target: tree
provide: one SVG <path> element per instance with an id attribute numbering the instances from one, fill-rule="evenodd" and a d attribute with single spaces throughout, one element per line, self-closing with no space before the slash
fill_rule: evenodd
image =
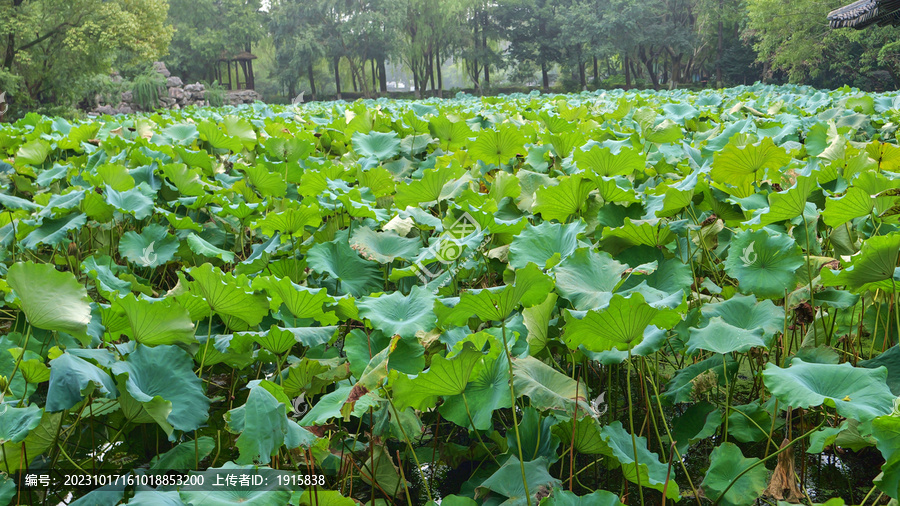
<path id="1" fill-rule="evenodd" d="M 323 37 L 321 19 L 317 14 L 316 5 L 311 2 L 292 0 L 278 0 L 271 5 L 269 27 L 275 46 L 276 76 L 287 89 L 290 97 L 296 96 L 298 81 L 305 76 L 309 80 L 312 100 L 318 98 L 313 70 L 314 64 L 326 55 L 321 43 Z"/>
<path id="2" fill-rule="evenodd" d="M 151 61 L 163 55 L 172 36 L 172 28 L 165 23 L 168 4 L 165 0 L 3 0 L 0 4 L 0 19 L 5 20 L 0 27 L 0 54 L 2 58 L 0 78 L 15 87 L 10 96 L 20 106 L 50 103 L 72 105 L 82 98 L 92 77 L 109 73 L 114 64 L 118 66 L 135 65 Z"/>
<path id="3" fill-rule="evenodd" d="M 783 72 L 790 82 L 804 82 L 825 87 L 835 87 L 847 84 L 864 87 L 870 86 L 869 75 L 879 71 L 886 72 L 891 76 L 894 88 L 900 86 L 900 62 L 895 58 L 898 29 L 893 27 L 873 27 L 865 30 L 831 29 L 825 20 L 828 12 L 842 4 L 842 0 L 830 0 L 823 2 L 812 0 L 801 0 L 787 4 L 772 0 L 750 0 L 747 5 L 749 20 L 745 36 L 752 40 L 758 56 L 758 60 L 768 66 L 770 78 L 775 72 Z"/>
<path id="4" fill-rule="evenodd" d="M 171 72 L 188 80 L 203 80 L 212 81 L 215 77 L 215 69 L 221 55 L 231 55 L 243 51 L 251 51 L 253 44 L 260 40 L 266 31 L 260 0 L 170 0 L 169 20 L 176 30 L 170 46 L 170 56 L 165 60 Z"/>
<path id="5" fill-rule="evenodd" d="M 553 65 L 562 61 L 565 45 L 562 38 L 563 23 L 559 3 L 551 0 L 508 0 L 500 4 L 497 10 L 498 24 L 505 27 L 504 36 L 509 42 L 507 53 L 509 58 L 515 61 L 530 61 L 540 67 L 542 75 L 542 84 L 545 91 L 549 90 L 549 72 Z"/>

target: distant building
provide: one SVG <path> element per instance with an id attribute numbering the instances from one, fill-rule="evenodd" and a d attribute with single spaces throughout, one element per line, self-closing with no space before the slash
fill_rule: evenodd
<path id="1" fill-rule="evenodd" d="M 216 69 L 216 79 L 222 87 L 228 90 L 251 90 L 255 89 L 253 66 L 253 60 L 257 59 L 257 56 L 247 51 L 243 51 L 234 55 L 222 54 L 217 62 Z"/>

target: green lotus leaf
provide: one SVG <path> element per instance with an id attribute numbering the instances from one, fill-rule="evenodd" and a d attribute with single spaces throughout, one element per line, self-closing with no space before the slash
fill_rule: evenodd
<path id="1" fill-rule="evenodd" d="M 549 473 L 549 462 L 543 457 L 524 463 L 524 478 L 521 462 L 514 456 L 510 456 L 508 460 L 493 474 L 482 482 L 476 490 L 482 489 L 496 493 L 507 498 L 506 504 L 526 504 L 527 495 L 531 497 L 530 503 L 534 504 L 536 494 L 560 485 L 560 481 Z M 526 491 L 523 479 L 528 483 L 528 490 Z"/>
<path id="2" fill-rule="evenodd" d="M 195 374 L 192 367 L 193 361 L 186 352 L 175 346 L 158 346 L 151 348 L 138 344 L 133 351 L 126 356 L 124 361 L 114 363 L 111 368 L 113 373 L 132 398 L 142 404 L 153 419 L 172 437 L 173 429 L 187 432 L 195 430 L 207 421 L 210 401 L 203 393 L 202 382 Z"/>
<path id="3" fill-rule="evenodd" d="M 256 221 L 251 224 L 251 228 L 258 229 L 267 236 L 272 237 L 277 233 L 297 237 L 302 236 L 305 231 L 307 226 L 316 227 L 321 223 L 321 214 L 317 205 L 314 204 L 310 206 L 292 207 L 277 213 L 269 213 L 262 219 Z"/>
<path id="4" fill-rule="evenodd" d="M 44 219 L 40 226 L 31 232 L 21 241 L 21 245 L 28 249 L 35 249 L 42 244 L 52 246 L 56 246 L 68 240 L 70 231 L 79 229 L 85 225 L 87 221 L 86 215 L 81 213 L 71 213 L 60 218 L 52 219 Z"/>
<path id="5" fill-rule="evenodd" d="M 163 167 L 163 174 L 178 190 L 182 195 L 191 196 L 200 196 L 206 193 L 206 186 L 201 177 L 203 172 L 198 168 L 192 169 L 183 164 L 168 164 Z"/>
<path id="6" fill-rule="evenodd" d="M 115 190 L 107 185 L 104 191 L 106 198 L 106 202 L 122 213 L 131 215 L 138 220 L 142 220 L 150 216 L 153 210 L 154 204 L 152 196 L 154 192 L 144 183 L 142 183 L 134 188 L 129 190 L 120 192 Z"/>
<path id="7" fill-rule="evenodd" d="M 586 226 L 584 222 L 578 221 L 563 225 L 546 221 L 536 226 L 529 225 L 513 239 L 509 249 L 509 265 L 515 269 L 520 269 L 533 262 L 542 269 L 551 267 L 572 254 L 579 246 L 577 236 L 584 233 Z"/>
<path id="8" fill-rule="evenodd" d="M 578 408 L 583 412 L 590 409 L 586 404 L 587 394 L 584 384 L 579 388 L 576 381 L 533 357 L 527 356 L 514 360 L 513 365 L 515 390 L 518 396 L 527 396 L 532 406 L 545 410 L 558 410 L 574 415 Z M 576 403 L 582 405 L 576 408 Z"/>
<path id="9" fill-rule="evenodd" d="M 787 190 L 780 192 L 773 192 L 768 195 L 769 206 L 765 213 L 761 216 L 761 224 L 766 225 L 786 220 L 790 220 L 803 214 L 810 194 L 816 186 L 816 181 L 815 177 L 798 177 L 795 185 Z"/>
<path id="10" fill-rule="evenodd" d="M 211 258 L 218 258 L 226 263 L 230 263 L 234 261 L 234 254 L 233 252 L 221 249 L 214 246 L 196 234 L 187 234 L 186 241 L 190 248 L 195 254 Z"/>
<path id="11" fill-rule="evenodd" d="M 688 355 L 693 355 L 699 350 L 709 351 L 720 354 L 736 352 L 746 352 L 755 347 L 765 348 L 766 344 L 763 338 L 763 329 L 759 328 L 749 330 L 731 325 L 725 322 L 722 317 L 713 317 L 706 326 L 699 328 L 691 328 L 690 333 L 690 338 L 687 343 L 688 347 L 686 351 Z"/>
<path id="12" fill-rule="evenodd" d="M 882 416 L 874 419 L 872 423 L 872 433 L 875 438 L 877 447 L 886 461 L 882 466 L 882 475 L 875 480 L 875 484 L 887 495 L 895 499 L 900 499 L 900 461 L 900 418 L 896 412 L 891 416 Z"/>
<path id="13" fill-rule="evenodd" d="M 382 232 L 377 232 L 366 226 L 355 228 L 350 239 L 351 248 L 357 251 L 365 258 L 384 264 L 388 264 L 399 258 L 407 260 L 415 258 L 419 252 L 419 239 L 402 237 L 393 232 L 388 231 Z"/>
<path id="14" fill-rule="evenodd" d="M 493 426 L 493 411 L 511 407 L 508 384 L 510 379 L 506 354 L 502 354 L 492 359 L 484 358 L 482 364 L 475 367 L 475 371 L 470 377 L 465 390 L 465 401 L 461 395 L 445 398 L 444 403 L 438 408 L 441 415 L 461 427 L 470 427 L 474 422 L 474 428 L 478 430 L 488 430 Z M 466 402 L 470 408 L 467 413 Z M 471 406 L 478 406 L 473 411 Z M 469 413 L 471 413 L 472 421 L 470 422 Z"/>
<path id="15" fill-rule="evenodd" d="M 884 236 L 873 236 L 864 241 L 859 254 L 852 257 L 849 262 L 843 262 L 843 269 L 836 274 L 832 270 L 822 270 L 822 283 L 827 286 L 838 286 L 845 285 L 852 293 L 859 293 L 877 288 L 892 291 L 895 283 L 891 281 L 895 273 L 897 257 L 900 250 L 900 234 L 894 233 Z"/>
<path id="16" fill-rule="evenodd" d="M 370 459 L 366 460 L 360 471 L 363 482 L 372 485 L 376 482 L 380 488 L 397 492 L 409 486 L 408 482 L 404 481 L 393 461 L 388 449 L 381 445 L 374 447 L 370 455 Z"/>
<path id="17" fill-rule="evenodd" d="M 70 353 L 65 353 L 50 361 L 50 377 L 45 408 L 48 412 L 56 412 L 71 408 L 80 402 L 94 391 L 98 391 L 106 397 L 113 398 L 118 397 L 118 391 L 109 373 L 89 362 Z"/>
<path id="18" fill-rule="evenodd" d="M 182 442 L 170 450 L 152 458 L 150 465 L 150 470 L 180 470 L 189 469 L 195 465 L 198 459 L 203 459 L 211 454 L 216 447 L 215 440 L 207 436 L 201 436 L 195 441 L 190 440 Z"/>
<path id="19" fill-rule="evenodd" d="M 240 370 L 246 368 L 255 361 L 253 336 L 246 334 L 229 334 L 227 335 L 213 335 L 208 338 L 204 335 L 197 336 L 199 346 L 194 358 L 198 364 L 202 363 L 208 366 L 223 363 L 235 369 Z"/>
<path id="20" fill-rule="evenodd" d="M 341 233 L 333 241 L 318 243 L 311 247 L 307 255 L 307 262 L 310 268 L 322 274 L 327 274 L 339 282 L 335 290 L 336 293 L 353 295 L 355 297 L 360 297 L 379 290 L 382 286 L 383 278 L 377 264 L 363 259 L 352 249 L 347 239 L 347 233 Z"/>
<path id="21" fill-rule="evenodd" d="M 756 500 L 766 488 L 767 472 L 764 466 L 758 466 L 740 476 L 744 472 L 752 465 L 760 460 L 756 458 L 745 458 L 740 450 L 735 444 L 726 442 L 714 449 L 710 456 L 710 466 L 702 482 L 701 486 L 707 497 L 722 504 L 730 506 L 748 506 L 756 503 Z M 736 482 L 729 488 L 732 481 Z"/>
<path id="22" fill-rule="evenodd" d="M 204 264 L 187 270 L 194 280 L 188 284 L 192 294 L 203 296 L 210 309 L 224 319 L 230 328 L 237 330 L 244 330 L 248 327 L 256 327 L 269 312 L 269 303 L 264 295 L 251 292 L 249 286 L 230 274 L 225 274 L 219 269 L 209 264 Z"/>
<path id="23" fill-rule="evenodd" d="M 35 165 L 41 165 L 47 159 L 51 152 L 51 147 L 49 143 L 41 139 L 33 139 L 21 145 L 16 153 L 16 162 L 20 164 Z"/>
<path id="24" fill-rule="evenodd" d="M 858 362 L 856 366 L 868 368 L 877 368 L 883 366 L 887 368 L 888 372 L 888 376 L 887 383 L 892 392 L 900 396 L 900 345 L 895 345 L 884 352 L 871 359 Z"/>
<path id="25" fill-rule="evenodd" d="M 294 337 L 294 334 L 288 330 L 282 329 L 273 324 L 268 331 L 260 332 L 252 332 L 240 333 L 236 335 L 248 335 L 253 337 L 254 341 L 261 345 L 265 349 L 277 355 L 281 355 L 289 351 L 297 342 Z"/>
<path id="26" fill-rule="evenodd" d="M 246 173 L 250 182 L 257 191 L 264 197 L 284 197 L 287 191 L 287 183 L 283 173 L 269 171 L 261 162 L 260 164 L 240 165 L 241 170 Z"/>
<path id="27" fill-rule="evenodd" d="M 151 489 L 145 489 L 143 490 L 137 490 L 132 498 L 128 500 L 127 504 L 131 506 L 182 506 L 184 505 L 177 491 L 162 491 Z"/>
<path id="28" fill-rule="evenodd" d="M 759 143 L 740 146 L 730 141 L 722 150 L 715 153 L 710 175 L 714 181 L 731 185 L 737 189 L 736 196 L 740 198 L 746 197 L 753 193 L 752 183 L 760 178 L 763 170 L 778 170 L 787 165 L 791 157 L 784 148 L 775 145 L 771 138 L 765 137 Z"/>
<path id="29" fill-rule="evenodd" d="M 36 455 L 41 455 L 56 444 L 61 413 L 51 414 L 45 411 L 42 416 L 39 425 L 31 430 L 22 442 L 6 442 L 0 450 L 0 466 L 4 469 L 24 469 Z"/>
<path id="30" fill-rule="evenodd" d="M 421 179 L 412 181 L 407 184 L 398 184 L 394 198 L 394 202 L 398 209 L 405 209 L 410 206 L 427 205 L 448 199 L 456 193 L 460 192 L 471 179 L 464 169 L 457 164 L 425 170 Z"/>
<path id="31" fill-rule="evenodd" d="M 596 182 L 600 196 L 602 197 L 605 203 L 617 203 L 628 204 L 641 201 L 632 185 L 632 182 L 623 176 L 617 176 L 615 177 L 602 177 L 597 179 Z"/>
<path id="32" fill-rule="evenodd" d="M 360 316 L 369 320 L 374 328 L 383 332 L 387 335 L 399 335 L 404 338 L 410 339 L 415 337 L 417 331 L 428 331 L 434 328 L 436 319 L 433 309 L 435 296 L 426 289 L 415 285 L 411 290 L 409 296 L 404 296 L 400 291 L 377 297 L 362 297 L 357 303 Z"/>
<path id="33" fill-rule="evenodd" d="M 529 351 L 532 356 L 538 355 L 546 346 L 547 342 L 550 338 L 550 320 L 558 298 L 555 293 L 550 293 L 545 301 L 537 305 L 523 309 L 522 313 L 523 319 L 523 323 L 528 330 L 527 337 L 527 341 L 529 345 Z"/>
<path id="34" fill-rule="evenodd" d="M 540 505 L 543 506 L 624 506 L 617 495 L 611 492 L 603 490 L 596 490 L 588 495 L 578 496 L 572 492 L 560 489 L 554 489 L 549 497 L 542 499 Z"/>
<path id="35" fill-rule="evenodd" d="M 239 456 L 235 462 L 239 464 L 250 464 L 255 463 L 268 464 L 273 456 L 284 446 L 290 449 L 299 447 L 302 443 L 309 447 L 315 440 L 315 436 L 285 416 L 287 407 L 262 386 L 251 388 L 245 404 L 226 412 L 225 417 L 228 430 L 240 435 L 235 443 L 239 451 Z"/>
<path id="36" fill-rule="evenodd" d="M 256 144 L 257 136 L 252 124 L 246 119 L 232 115 L 228 115 L 222 119 L 221 124 L 227 134 L 238 139 L 247 150 L 253 150 Z"/>
<path id="37" fill-rule="evenodd" d="M 449 306 L 444 303 L 449 301 L 435 301 L 435 312 L 438 318 L 438 323 L 443 326 L 447 325 L 462 326 L 471 316 L 476 316 L 484 321 L 503 321 L 521 304 L 528 308 L 544 301 L 553 287 L 553 280 L 534 264 L 530 264 L 516 271 L 514 284 L 484 289 L 468 290 L 461 292 L 459 299 Z"/>
<path id="38" fill-rule="evenodd" d="M 179 241 L 172 235 L 168 233 L 166 227 L 156 224 L 151 224 L 144 227 L 140 234 L 132 231 L 126 232 L 119 241 L 119 253 L 131 262 L 140 266 L 153 268 L 163 265 L 172 260 L 179 247 Z"/>
<path id="39" fill-rule="evenodd" d="M 785 292 L 795 289 L 797 277 L 796 271 L 805 263 L 800 248 L 790 236 L 778 233 L 772 234 L 765 230 L 758 231 L 745 231 L 737 233 L 730 243 L 728 256 L 724 264 L 726 273 L 738 280 L 741 293 L 751 293 L 761 298 L 777 299 L 785 297 Z"/>
<path id="40" fill-rule="evenodd" d="M 641 220 L 635 220 L 625 217 L 623 226 L 612 228 L 603 228 L 602 239 L 605 249 L 624 249 L 631 246 L 640 245 L 655 247 L 661 247 L 675 239 L 675 235 L 670 229 L 666 221 L 661 219 Z"/>
<path id="41" fill-rule="evenodd" d="M 558 450 L 561 438 L 551 430 L 558 421 L 552 416 L 542 416 L 538 410 L 532 407 L 528 407 L 522 411 L 519 420 L 519 439 L 524 460 L 529 461 L 539 458 L 545 458 L 552 464 L 559 460 Z M 518 450 L 518 444 L 516 436 L 512 430 L 507 435 L 507 444 L 510 449 Z"/>
<path id="42" fill-rule="evenodd" d="M 116 295 L 123 296 L 131 292 L 132 283 L 118 278 L 115 273 L 125 270 L 113 262 L 110 257 L 105 255 L 98 258 L 94 256 L 87 257 L 81 264 L 82 272 L 95 281 L 98 291 L 102 294 L 109 300 Z"/>
<path id="43" fill-rule="evenodd" d="M 673 420 L 672 427 L 672 438 L 677 442 L 676 447 L 682 456 L 689 447 L 699 441 L 714 435 L 718 430 L 723 420 L 722 411 L 717 407 L 706 401 L 701 401 L 690 406 L 680 415 Z M 728 435 L 732 435 L 731 429 Z"/>
<path id="44" fill-rule="evenodd" d="M 91 319 L 90 300 L 85 289 L 70 272 L 59 272 L 51 264 L 39 264 L 18 262 L 9 267 L 6 280 L 18 299 L 19 305 L 31 325 L 42 329 L 69 333 L 83 336 Z"/>
<path id="45" fill-rule="evenodd" d="M 607 252 L 597 252 L 587 248 L 580 248 L 553 269 L 558 293 L 570 301 L 576 310 L 589 310 L 607 305 L 612 297 L 614 290 L 622 283 L 622 275 L 628 270 L 628 266 L 615 261 Z"/>
<path id="46" fill-rule="evenodd" d="M 468 155 L 487 164 L 492 164 L 500 167 L 519 154 L 525 155 L 525 139 L 518 128 L 510 124 L 502 124 L 496 129 L 484 129 L 478 134 L 474 143 L 470 144 L 468 151 Z"/>
<path id="47" fill-rule="evenodd" d="M 270 308 L 275 312 L 283 303 L 296 318 L 312 318 L 324 325 L 329 325 L 337 323 L 338 319 L 333 311 L 325 311 L 325 306 L 334 304 L 336 300 L 328 294 L 324 288 L 311 288 L 294 283 L 288 278 L 279 278 L 275 276 L 257 276 L 253 282 L 253 288 L 259 290 L 265 290 L 270 300 Z"/>
<path id="48" fill-rule="evenodd" d="M 643 338 L 645 329 L 652 324 L 662 328 L 670 328 L 681 321 L 681 315 L 676 311 L 665 307 L 657 308 L 647 303 L 642 293 L 634 293 L 626 298 L 619 294 L 613 295 L 607 307 L 597 310 L 591 310 L 581 319 L 576 318 L 569 312 L 564 329 L 564 339 L 569 348 L 575 349 L 581 346 L 590 351 L 598 352 L 615 349 L 627 350 L 640 343 Z"/>
<path id="49" fill-rule="evenodd" d="M 199 134 L 196 125 L 189 123 L 183 124 L 173 124 L 160 131 L 160 136 L 167 140 L 171 144 L 179 144 L 185 146 L 190 146 L 195 141 L 199 139 Z"/>
<path id="50" fill-rule="evenodd" d="M 424 410 L 434 406 L 438 396 L 450 396 L 463 394 L 468 384 L 470 376 L 483 355 L 469 343 L 463 350 L 450 359 L 437 355 L 432 356 L 430 368 L 414 377 L 400 373 L 392 384 L 393 392 L 392 396 L 397 409 L 402 410 L 410 406 L 418 410 Z"/>
<path id="51" fill-rule="evenodd" d="M 324 424 L 335 418 L 342 416 L 341 411 L 354 387 L 342 381 L 335 390 L 320 397 L 302 419 L 298 422 L 300 426 L 305 427 Z M 363 395 L 356 403 L 351 414 L 359 416 L 368 411 L 370 407 L 376 407 L 380 404 L 370 397 Z"/>
<path id="52" fill-rule="evenodd" d="M 378 132 L 374 131 L 367 134 L 363 134 L 359 132 L 354 132 L 352 136 L 352 143 L 354 150 L 362 156 L 374 158 L 379 161 L 387 160 L 396 156 L 400 151 L 400 140 L 395 132 Z"/>
<path id="53" fill-rule="evenodd" d="M 826 200 L 825 210 L 822 214 L 825 224 L 832 227 L 837 227 L 845 223 L 858 217 L 868 215 L 873 209 L 876 201 L 864 190 L 858 187 L 850 187 L 842 197 L 830 198 Z"/>
<path id="54" fill-rule="evenodd" d="M 670 476 L 668 466 L 660 462 L 657 454 L 649 451 L 646 438 L 633 436 L 624 429 L 621 422 L 616 421 L 603 427 L 601 433 L 609 448 L 609 456 L 615 458 L 621 466 L 624 476 L 630 481 L 662 492 L 665 486 L 667 498 L 678 501 L 679 497 L 678 487 L 674 479 L 674 472 Z M 635 455 L 635 444 L 639 455 Z"/>
<path id="55" fill-rule="evenodd" d="M 275 137 L 269 137 L 265 143 L 265 149 L 267 154 L 276 159 L 290 163 L 294 163 L 301 159 L 305 159 L 316 150 L 313 142 L 306 138 L 296 137 L 285 138 Z"/>
<path id="56" fill-rule="evenodd" d="M 712 386 L 719 385 L 725 385 L 729 380 L 737 372 L 738 364 L 730 355 L 726 355 L 723 363 L 722 356 L 714 356 L 680 369 L 665 386 L 665 391 L 661 393 L 660 398 L 671 404 L 690 402 L 701 395 Z"/>
<path id="57" fill-rule="evenodd" d="M 195 506 L 223 506 L 230 505 L 253 506 L 268 506 L 290 504 L 292 493 L 289 486 L 280 485 L 279 481 L 267 467 L 261 467 L 253 464 L 239 465 L 227 461 L 221 468 L 209 468 L 203 471 L 189 471 L 188 475 L 202 475 L 204 478 L 202 482 L 208 484 L 225 483 L 228 476 L 234 476 L 240 474 L 248 474 L 253 481 L 254 475 L 263 475 L 263 485 L 255 486 L 242 486 L 239 482 L 225 485 L 190 488 L 185 486 L 178 492 L 183 502 Z M 269 473 L 260 473 L 264 469 L 269 470 Z"/>
<path id="58" fill-rule="evenodd" d="M 536 192 L 536 202 L 532 212 L 536 214 L 541 214 L 542 218 L 549 221 L 554 219 L 562 223 L 571 215 L 579 212 L 585 204 L 589 194 L 595 187 L 594 183 L 580 175 L 576 174 L 571 176 L 562 177 L 558 185 L 539 188 Z"/>
<path id="59" fill-rule="evenodd" d="M 67 193 L 52 194 L 43 209 L 36 216 L 40 218 L 60 217 L 65 215 L 74 209 L 78 208 L 85 196 L 85 191 L 71 191 Z"/>
<path id="60" fill-rule="evenodd" d="M 189 344 L 196 342 L 194 335 L 194 326 L 191 320 L 189 312 L 171 298 L 164 299 L 153 302 L 135 297 L 132 293 L 114 301 L 113 306 L 119 311 L 124 313 L 130 326 L 132 339 L 146 346 L 169 345 L 178 343 Z"/>
<path id="61" fill-rule="evenodd" d="M 13 407 L 9 404 L 2 404 L 0 407 L 0 445 L 5 444 L 8 442 L 19 443 L 25 439 L 31 430 L 39 426 L 44 411 L 34 403 L 27 407 L 19 408 Z"/>
<path id="62" fill-rule="evenodd" d="M 767 364 L 766 368 L 762 373 L 765 385 L 784 406 L 808 408 L 822 405 L 835 408 L 840 415 L 863 422 L 869 421 L 878 416 L 891 412 L 894 396 L 886 384 L 887 372 L 885 368 L 870 369 L 854 367 L 848 363 L 838 365 L 809 363 L 794 357 L 789 368 L 782 369 L 771 363 Z"/>
<path id="63" fill-rule="evenodd" d="M 744 443 L 765 441 L 769 436 L 769 432 L 773 426 L 777 430 L 785 424 L 783 418 L 776 417 L 773 425 L 773 416 L 759 401 L 755 401 L 744 405 L 731 406 L 728 417 L 729 427 L 729 437 Z"/>
<path id="64" fill-rule="evenodd" d="M 197 126 L 200 139 L 208 142 L 210 146 L 216 149 L 225 149 L 236 153 L 240 153 L 244 147 L 240 139 L 236 137 L 228 135 L 218 128 L 217 124 L 212 121 L 204 121 Z"/>
<path id="65" fill-rule="evenodd" d="M 62 165 L 55 163 L 52 169 L 48 169 L 40 173 L 35 181 L 39 186 L 49 187 L 54 182 L 65 178 L 71 165 Z"/>
<path id="66" fill-rule="evenodd" d="M 358 504 L 356 500 L 344 496 L 338 491 L 316 490 L 309 488 L 301 494 L 297 500 L 297 506 L 357 506 Z M 452 501 L 447 501 L 448 498 L 453 496 L 445 496 L 442 504 L 446 504 L 446 506 L 454 506 Z M 297 496 L 293 495 L 291 499 L 293 501 Z M 473 499 L 472 506 L 476 506 Z"/>
<path id="67" fill-rule="evenodd" d="M 641 151 L 630 148 L 620 148 L 618 152 L 613 152 L 611 148 L 602 146 L 595 143 L 589 150 L 575 150 L 573 157 L 576 167 L 588 174 L 593 175 L 596 179 L 604 177 L 627 176 L 637 171 L 642 171 L 646 164 L 646 159 Z"/>
<path id="68" fill-rule="evenodd" d="M 0 193 L 0 203 L 5 209 L 20 210 L 33 211 L 41 209 L 42 206 L 25 199 L 11 195 Z"/>
<path id="69" fill-rule="evenodd" d="M 443 116 L 436 116 L 429 119 L 429 133 L 440 141 L 441 148 L 445 150 L 457 150 L 467 144 L 469 139 L 472 135 L 472 131 L 464 121 L 451 121 L 447 118 Z"/>
<path id="70" fill-rule="evenodd" d="M 748 331 L 755 331 L 761 329 L 760 335 L 767 341 L 777 333 L 783 330 L 785 314 L 783 308 L 774 304 L 771 300 L 757 301 L 756 297 L 752 295 L 747 296 L 736 295 L 726 301 L 703 305 L 701 310 L 704 318 L 710 318 L 720 317 L 723 322 L 731 326 Z M 818 295 L 815 302 L 819 302 Z"/>

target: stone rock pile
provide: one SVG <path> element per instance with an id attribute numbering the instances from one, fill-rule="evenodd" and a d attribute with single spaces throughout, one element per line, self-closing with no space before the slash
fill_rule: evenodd
<path id="1" fill-rule="evenodd" d="M 166 79 L 164 88 L 160 86 L 158 105 L 159 109 L 179 109 L 190 106 L 209 106 L 205 87 L 202 83 L 184 84 L 181 78 L 172 75 L 163 62 L 155 62 L 152 68 Z M 101 114 L 129 114 L 140 110 L 140 106 L 135 102 L 133 92 L 129 90 L 121 93 L 119 102 L 115 105 L 106 103 L 101 95 L 97 97 L 97 107 L 90 113 Z M 226 105 L 250 104 L 261 99 L 260 95 L 255 90 L 237 90 L 235 91 L 227 91 L 224 100 Z"/>

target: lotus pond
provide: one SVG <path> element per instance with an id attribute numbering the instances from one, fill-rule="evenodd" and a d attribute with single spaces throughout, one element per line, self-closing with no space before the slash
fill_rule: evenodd
<path id="1" fill-rule="evenodd" d="M 0 127 L 0 343 L 0 503 L 49 504 L 608 505 L 895 504 L 900 494 L 900 301 L 897 297 L 900 250 L 900 95 L 757 85 L 717 91 L 607 92 L 405 102 L 388 100 L 172 111 L 159 114 L 105 117 L 75 123 L 33 115 Z M 198 489 L 146 478 L 205 476 L 234 471 L 261 473 L 274 469 L 316 479 L 302 483 Z M 130 473 L 146 481 L 124 484 L 26 484 L 27 475 L 52 471 L 91 477 Z"/>

